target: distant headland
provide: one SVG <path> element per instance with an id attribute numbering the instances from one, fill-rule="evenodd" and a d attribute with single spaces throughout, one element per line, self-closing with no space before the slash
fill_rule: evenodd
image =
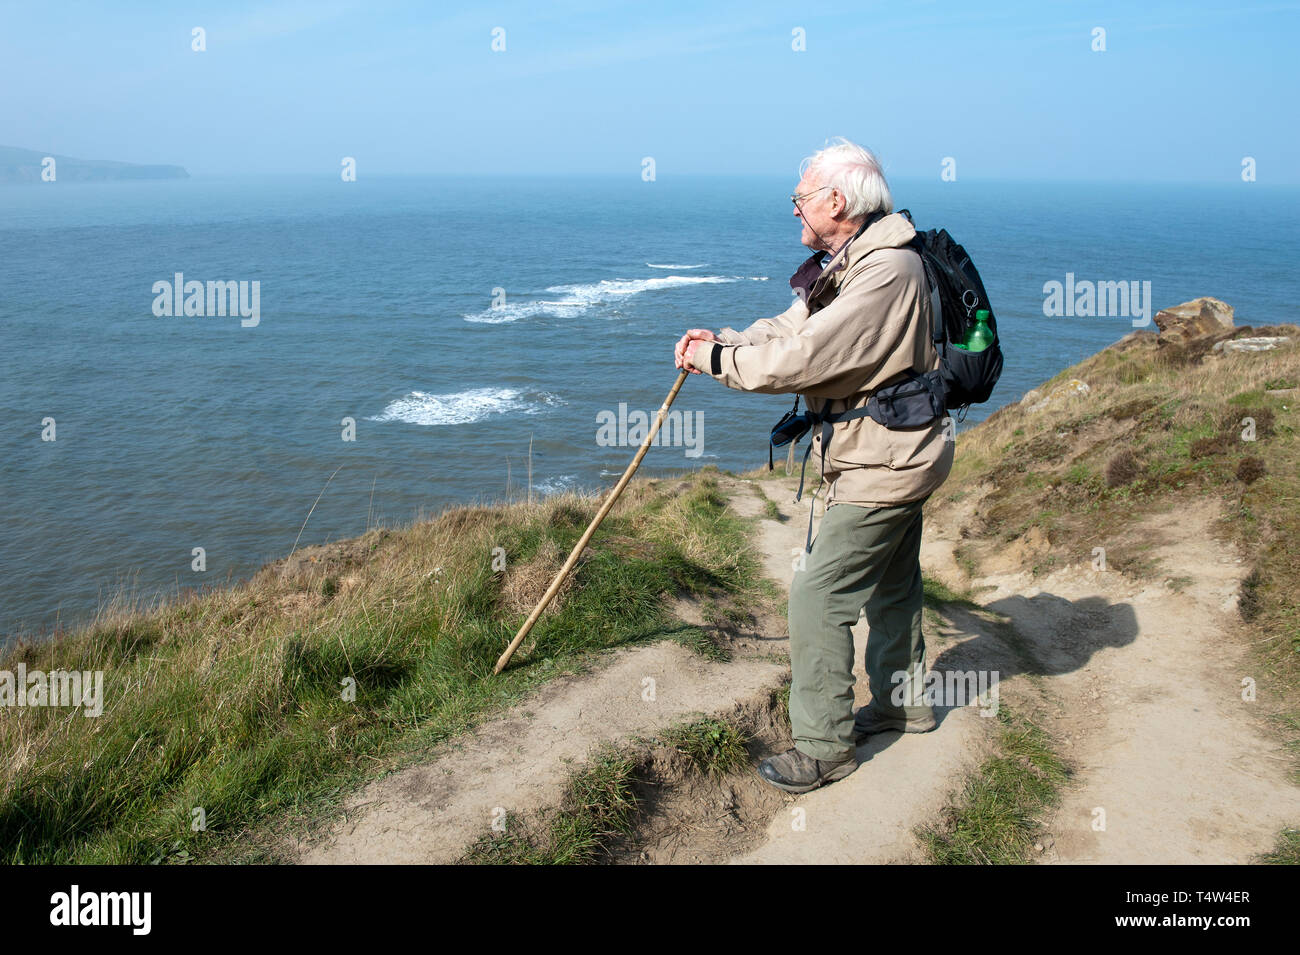
<path id="1" fill-rule="evenodd" d="M 180 165 L 146 165 L 104 160 L 86 160 L 14 147 L 0 146 L 0 183 L 19 182 L 34 182 L 144 180 L 189 178 L 189 173 Z"/>

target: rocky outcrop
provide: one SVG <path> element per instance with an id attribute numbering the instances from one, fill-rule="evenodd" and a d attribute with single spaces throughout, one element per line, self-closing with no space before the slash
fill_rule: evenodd
<path id="1" fill-rule="evenodd" d="M 1219 339 L 1228 337 L 1235 333 L 1234 308 L 1223 301 L 1208 297 L 1202 297 L 1191 301 L 1162 310 L 1156 314 L 1154 320 L 1160 330 L 1158 338 L 1161 344 L 1183 344 L 1200 339 Z"/>

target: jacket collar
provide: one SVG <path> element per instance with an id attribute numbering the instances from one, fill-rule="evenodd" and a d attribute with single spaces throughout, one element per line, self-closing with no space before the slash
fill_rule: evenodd
<path id="1" fill-rule="evenodd" d="M 826 252 L 817 252 L 804 261 L 790 280 L 791 287 L 806 305 L 832 284 L 838 285 L 848 270 L 871 252 L 881 248 L 893 248 L 905 246 L 913 239 L 916 233 L 910 221 L 899 213 L 886 214 L 877 212 L 866 219 L 856 233 L 833 255 L 825 259 Z"/>

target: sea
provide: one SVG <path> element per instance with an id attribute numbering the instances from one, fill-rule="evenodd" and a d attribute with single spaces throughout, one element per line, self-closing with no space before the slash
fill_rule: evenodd
<path id="1" fill-rule="evenodd" d="M 406 523 L 449 507 L 610 486 L 636 452 L 639 416 L 653 416 L 674 381 L 672 346 L 687 328 L 744 327 L 789 307 L 789 276 L 807 255 L 789 199 L 794 177 L 632 178 L 234 178 L 0 185 L 0 638 L 38 638 L 83 625 L 114 600 L 145 604 L 191 588 L 226 585 L 299 548 Z M 1300 189 L 1251 184 L 899 181 L 891 182 L 897 207 L 909 209 L 920 229 L 947 227 L 977 263 L 994 306 L 1007 364 L 992 401 L 971 411 L 963 430 L 1061 370 L 1150 322 L 1159 308 L 1208 294 L 1234 305 L 1238 324 L 1300 323 Z M 675 402 L 680 427 L 645 458 L 640 474 L 659 475 L 710 465 L 741 471 L 767 462 L 767 432 L 792 399 L 731 391 L 705 376 L 691 376 Z M 1054 282 L 1077 291 L 1083 283 L 1122 282 L 1138 295 L 1099 309 L 1056 308 L 1048 291 Z"/>

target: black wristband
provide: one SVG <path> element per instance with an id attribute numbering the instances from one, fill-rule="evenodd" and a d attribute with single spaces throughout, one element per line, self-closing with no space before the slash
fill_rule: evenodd
<path id="1" fill-rule="evenodd" d="M 721 346 L 714 342 L 715 347 L 711 351 L 710 373 L 714 376 L 721 375 L 721 362 L 720 358 L 721 352 Z"/>

